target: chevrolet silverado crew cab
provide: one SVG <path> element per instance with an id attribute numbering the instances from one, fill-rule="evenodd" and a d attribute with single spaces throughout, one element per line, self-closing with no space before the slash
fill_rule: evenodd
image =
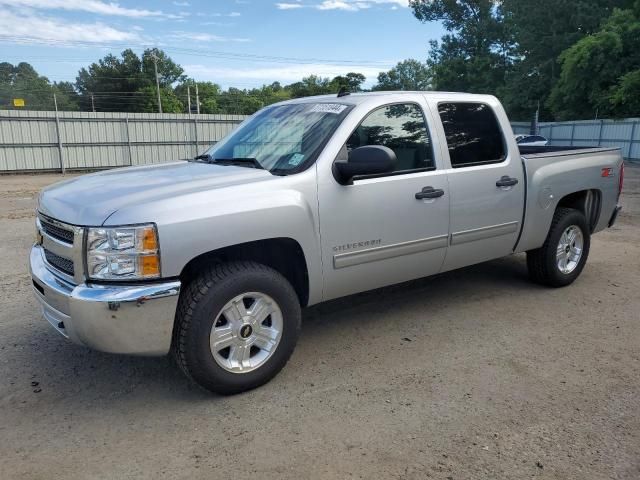
<path id="1" fill-rule="evenodd" d="M 259 386 L 278 374 L 295 347 L 301 325 L 301 308 L 335 298 L 435 274 L 525 251 L 531 279 L 554 288 L 569 285 L 579 276 L 587 260 L 591 235 L 613 224 L 618 213 L 624 165 L 618 148 L 518 147 L 503 108 L 494 96 L 430 92 L 382 92 L 296 99 L 269 106 L 247 119 L 233 132 L 193 160 L 105 171 L 63 181 L 40 192 L 37 208 L 37 239 L 29 258 L 34 291 L 50 324 L 73 342 L 106 352 L 158 356 L 172 352 L 183 372 L 204 388 L 227 395 Z"/>

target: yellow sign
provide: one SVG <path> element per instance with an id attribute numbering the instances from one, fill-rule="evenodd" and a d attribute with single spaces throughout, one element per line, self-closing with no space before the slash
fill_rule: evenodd
<path id="1" fill-rule="evenodd" d="M 24 107 L 25 105 L 25 100 L 21 98 L 14 98 L 13 101 L 13 106 L 16 107 Z"/>

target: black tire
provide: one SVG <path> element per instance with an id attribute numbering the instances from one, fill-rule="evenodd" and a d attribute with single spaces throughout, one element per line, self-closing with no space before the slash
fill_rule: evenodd
<path id="1" fill-rule="evenodd" d="M 186 375 L 203 388 L 218 393 L 227 395 L 237 393 L 255 388 L 269 381 L 285 366 L 295 347 L 299 335 L 301 322 L 301 307 L 295 291 L 289 282 L 278 272 L 264 265 L 253 262 L 230 262 L 211 266 L 190 282 L 182 292 L 177 311 L 173 342 L 173 353 L 177 363 Z M 276 302 L 282 313 L 283 326 L 280 340 L 271 356 L 260 366 L 252 371 L 244 373 L 236 373 L 225 370 L 215 360 L 209 343 L 212 327 L 218 313 L 231 299 L 245 292 L 258 292 L 266 294 Z"/>
<path id="2" fill-rule="evenodd" d="M 590 247 L 590 231 L 583 213 L 577 210 L 569 208 L 558 208 L 554 215 L 550 229 L 544 244 L 541 248 L 527 252 L 527 265 L 530 278 L 537 283 L 552 287 L 561 287 L 571 284 L 581 273 L 586 263 Z M 573 224 L 581 230 L 583 237 L 583 247 L 582 254 L 574 270 L 569 273 L 563 273 L 557 265 L 556 252 L 563 232 Z"/>

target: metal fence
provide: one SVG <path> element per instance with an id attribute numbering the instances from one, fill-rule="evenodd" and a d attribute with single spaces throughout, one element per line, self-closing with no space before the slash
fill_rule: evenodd
<path id="1" fill-rule="evenodd" d="M 210 115 L 66 112 L 14 111 L 0 110 L 0 172 L 86 170 L 166 162 L 195 156 L 207 147 L 221 139 L 247 116 L 241 115 Z M 551 145 L 590 146 L 611 146 L 620 147 L 625 158 L 640 161 L 640 119 L 539 123 L 539 134 L 549 139 Z M 530 123 L 515 121 L 512 125 L 515 134 L 530 132 Z"/>
<path id="2" fill-rule="evenodd" d="M 551 145 L 619 147 L 625 159 L 639 161 L 640 157 L 640 119 L 631 118 L 622 120 L 602 120 L 555 122 L 545 122 L 539 124 L 538 133 L 548 139 Z M 530 134 L 530 124 L 526 122 L 513 122 L 512 126 L 515 134 Z"/>
<path id="3" fill-rule="evenodd" d="M 167 162 L 178 159 L 193 157 L 234 129 L 247 116 L 241 115 L 212 115 L 64 112 L 16 111 L 0 110 L 0 172 L 84 170 Z"/>

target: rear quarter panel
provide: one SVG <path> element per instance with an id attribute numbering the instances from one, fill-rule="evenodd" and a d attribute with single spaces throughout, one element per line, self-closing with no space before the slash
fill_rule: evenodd
<path id="1" fill-rule="evenodd" d="M 594 190 L 600 192 L 600 213 L 593 233 L 606 228 L 609 218 L 617 203 L 620 166 L 623 160 L 619 149 L 587 149 L 578 151 L 555 152 L 522 157 L 527 177 L 527 195 L 525 215 L 522 234 L 515 251 L 522 252 L 541 247 L 545 240 L 551 224 L 554 213 L 561 199 L 573 193 L 588 190 Z M 613 168 L 615 173 L 614 177 L 602 177 L 602 169 L 607 167 Z"/>

